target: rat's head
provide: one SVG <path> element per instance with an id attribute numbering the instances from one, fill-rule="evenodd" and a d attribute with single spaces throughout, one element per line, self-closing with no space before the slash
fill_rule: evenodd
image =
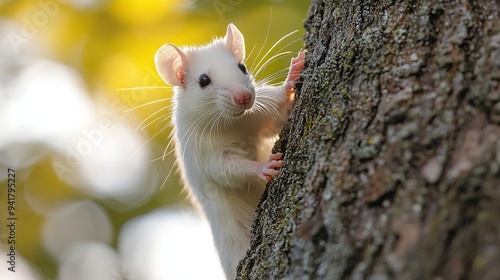
<path id="1" fill-rule="evenodd" d="M 155 62 L 157 70 L 165 82 L 176 87 L 176 100 L 186 100 L 186 105 L 196 110 L 212 110 L 220 116 L 228 118 L 235 118 L 242 115 L 253 106 L 255 99 L 255 90 L 252 82 L 253 80 L 243 63 L 245 55 L 244 37 L 233 24 L 229 24 L 224 38 L 216 40 L 209 45 L 198 48 L 185 48 L 181 49 L 171 44 L 166 44 L 159 49 L 155 56 Z"/>

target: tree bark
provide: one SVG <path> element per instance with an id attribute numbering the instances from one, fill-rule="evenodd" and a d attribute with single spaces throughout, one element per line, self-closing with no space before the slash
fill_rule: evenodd
<path id="1" fill-rule="evenodd" d="M 274 149 L 284 152 L 286 163 L 279 176 L 270 183 L 256 211 L 251 247 L 239 266 L 237 279 L 500 279 L 500 1 L 372 1 L 368 0 L 342 1 L 313 0 L 305 25 L 306 62 L 291 118 Z"/>

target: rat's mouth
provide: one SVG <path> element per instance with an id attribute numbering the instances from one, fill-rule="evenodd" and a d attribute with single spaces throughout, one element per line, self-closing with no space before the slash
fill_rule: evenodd
<path id="1" fill-rule="evenodd" d="M 234 119 L 238 119 L 244 116 L 250 111 L 249 109 L 237 108 L 233 108 L 227 113 L 227 117 L 234 120 Z"/>
<path id="2" fill-rule="evenodd" d="M 237 111 L 232 113 L 232 117 L 237 118 L 241 117 L 249 110 L 240 110 L 242 111 Z"/>

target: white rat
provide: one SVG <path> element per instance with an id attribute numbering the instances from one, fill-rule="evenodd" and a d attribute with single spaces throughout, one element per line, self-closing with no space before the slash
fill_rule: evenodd
<path id="1" fill-rule="evenodd" d="M 236 275 L 236 266 L 249 247 L 252 223 L 255 209 L 268 181 L 279 172 L 275 169 L 283 166 L 282 153 L 271 154 L 272 147 L 278 134 L 289 117 L 293 100 L 295 83 L 304 65 L 305 51 L 292 59 L 287 79 L 282 86 L 260 86 L 256 88 L 253 79 L 243 63 L 245 56 L 244 38 L 235 25 L 229 24 L 224 38 L 220 38 L 205 46 L 180 48 L 170 44 L 163 45 L 155 55 L 156 68 L 163 80 L 174 87 L 173 112 L 172 119 L 176 156 L 184 183 L 203 211 L 210 225 L 219 257 L 227 279 L 234 279 Z"/>

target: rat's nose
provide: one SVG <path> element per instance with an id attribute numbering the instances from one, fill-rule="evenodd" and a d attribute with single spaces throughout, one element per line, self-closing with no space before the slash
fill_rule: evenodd
<path id="1" fill-rule="evenodd" d="M 237 104 L 244 105 L 250 102 L 251 98 L 251 94 L 249 93 L 240 93 L 235 95 L 235 101 Z"/>
<path id="2" fill-rule="evenodd" d="M 247 91 L 242 91 L 235 93 L 233 99 L 237 106 L 247 107 L 251 101 L 252 100 L 252 96 L 251 92 Z"/>

